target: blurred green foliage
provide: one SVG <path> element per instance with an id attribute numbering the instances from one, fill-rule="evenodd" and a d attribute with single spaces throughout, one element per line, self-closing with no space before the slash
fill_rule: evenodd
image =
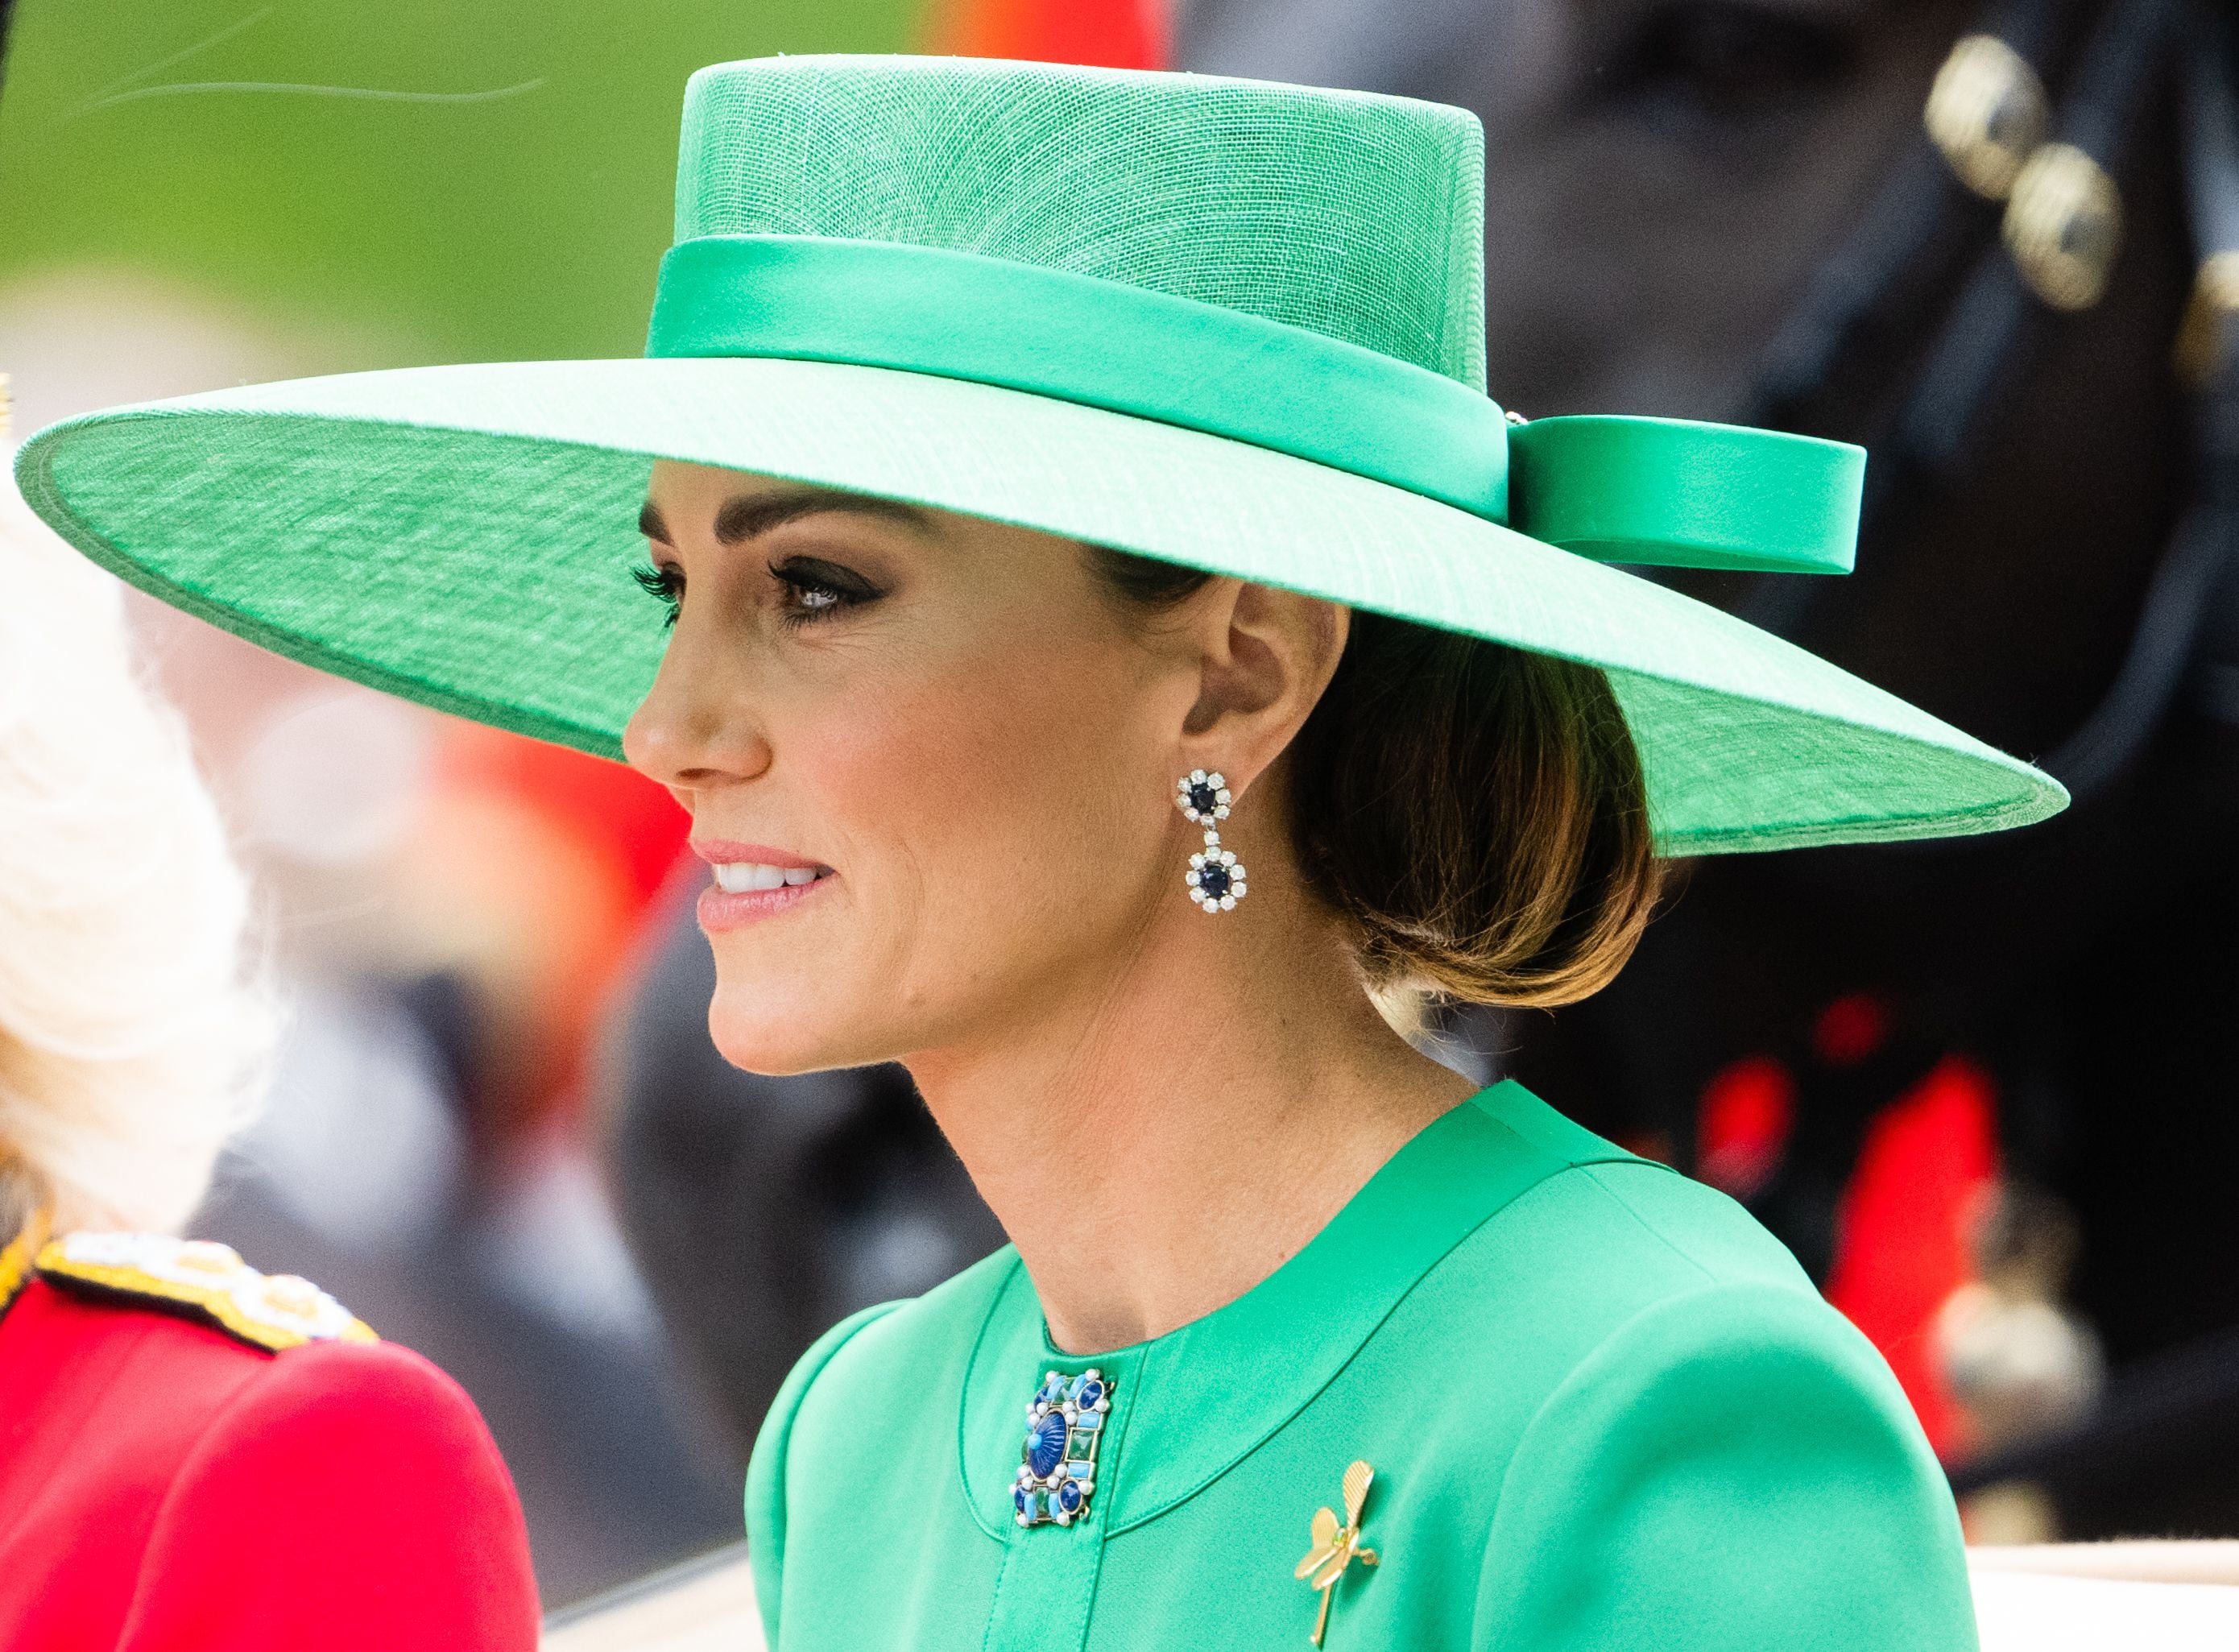
<path id="1" fill-rule="evenodd" d="M 0 100 L 0 284 L 37 272 L 94 265 L 149 274 L 291 322 L 348 319 L 421 360 L 540 358 L 638 352 L 658 258 L 668 241 L 678 117 L 687 75 L 707 63 L 778 51 L 907 50 L 916 31 L 918 0 L 20 0 Z"/>

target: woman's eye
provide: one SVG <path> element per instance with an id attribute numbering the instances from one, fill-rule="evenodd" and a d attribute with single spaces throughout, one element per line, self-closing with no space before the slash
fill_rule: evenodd
<path id="1" fill-rule="evenodd" d="M 633 577 L 641 589 L 666 605 L 668 610 L 664 625 L 674 628 L 680 614 L 683 590 L 683 577 L 677 570 L 648 564 L 632 570 Z"/>
<path id="2" fill-rule="evenodd" d="M 874 601 L 882 593 L 869 581 L 840 565 L 814 557 L 794 557 L 772 566 L 770 571 L 781 589 L 784 615 L 790 622 L 807 623 Z"/>

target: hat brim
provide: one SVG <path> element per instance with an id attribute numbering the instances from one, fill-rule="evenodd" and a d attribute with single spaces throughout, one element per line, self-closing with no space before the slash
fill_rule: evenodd
<path id="1" fill-rule="evenodd" d="M 31 506 L 83 552 L 153 595 L 284 655 L 453 713 L 613 757 L 664 646 L 659 612 L 629 578 L 643 551 L 634 526 L 653 458 L 665 457 L 907 500 L 1275 585 L 1604 668 L 1642 752 L 1659 848 L 1677 856 L 1995 831 L 2056 813 L 2067 795 L 2052 778 L 1788 643 L 1674 591 L 1398 488 L 1215 436 L 984 384 L 874 368 L 768 358 L 668 358 L 437 367 L 289 381 L 90 415 L 42 430 L 17 455 L 18 482 Z"/>

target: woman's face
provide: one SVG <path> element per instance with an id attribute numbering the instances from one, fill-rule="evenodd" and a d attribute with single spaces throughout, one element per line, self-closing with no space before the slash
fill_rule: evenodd
<path id="1" fill-rule="evenodd" d="M 658 679 L 625 736 L 631 763 L 671 789 L 694 817 L 693 846 L 715 869 L 699 910 L 719 968 L 710 1029 L 726 1058 L 750 1070 L 780 1074 L 887 1059 L 1002 1036 L 1068 993 L 1089 993 L 1166 904 L 1190 913 L 1179 880 L 1189 834 L 1169 801 L 1201 678 L 1194 644 L 1178 633 L 1143 628 L 1102 586 L 1081 546 L 1026 530 L 700 466 L 657 464 L 644 520 L 653 568 L 640 577 L 675 605 L 674 629 Z"/>

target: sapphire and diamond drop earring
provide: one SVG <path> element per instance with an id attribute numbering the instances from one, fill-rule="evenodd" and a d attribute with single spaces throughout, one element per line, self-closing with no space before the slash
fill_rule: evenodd
<path id="1" fill-rule="evenodd" d="M 1177 782 L 1176 805 L 1186 818 L 1204 828 L 1204 851 L 1191 855 L 1185 879 L 1192 900 L 1207 913 L 1232 910 L 1246 894 L 1246 869 L 1233 853 L 1222 849 L 1217 823 L 1229 816 L 1232 795 L 1221 774 L 1196 769 Z"/>

